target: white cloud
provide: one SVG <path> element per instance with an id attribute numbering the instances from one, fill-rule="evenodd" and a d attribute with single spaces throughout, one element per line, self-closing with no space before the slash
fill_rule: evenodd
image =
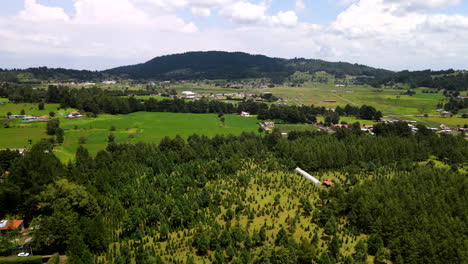
<path id="1" fill-rule="evenodd" d="M 220 14 L 225 17 L 236 23 L 248 24 L 255 23 L 260 23 L 265 21 L 267 17 L 266 18 L 266 14 L 267 6 L 263 3 L 257 4 L 253 4 L 249 2 L 236 2 L 232 4 L 225 7 L 221 9 Z"/>
<path id="2" fill-rule="evenodd" d="M 271 16 L 267 15 L 267 11 L 268 7 L 266 3 L 262 2 L 258 4 L 253 4 L 249 2 L 236 2 L 221 9 L 220 14 L 221 15 L 235 23 L 242 24 L 254 24 L 275 26 L 279 26 L 292 27 L 298 25 L 298 18 L 295 11 L 279 11 L 277 15 Z"/>
<path id="3" fill-rule="evenodd" d="M 170 13 L 162 12 L 160 14 L 152 15 L 139 8 L 130 0 L 101 0 L 97 1 L 93 0 L 75 0 L 75 6 L 76 14 L 71 23 L 78 24 L 111 25 L 129 25 L 150 26 L 161 30 L 165 30 L 185 32 L 194 32 L 198 31 L 197 27 L 192 23 L 187 23 L 182 19 Z"/>
<path id="4" fill-rule="evenodd" d="M 18 17 L 25 20 L 34 21 L 51 21 L 55 20 L 68 21 L 69 19 L 68 15 L 65 12 L 63 8 L 53 7 L 49 7 L 38 4 L 35 0 L 25 0 L 24 5 L 24 9 L 19 13 Z"/>
<path id="5" fill-rule="evenodd" d="M 73 58 L 89 69 L 100 69 L 123 64 L 142 62 L 158 55 L 195 50 L 213 50 L 244 51 L 282 57 L 298 57 L 319 58 L 327 60 L 355 62 L 392 69 L 468 67 L 468 55 L 465 51 L 468 40 L 468 16 L 441 14 L 425 9 L 409 9 L 398 0 L 353 0 L 333 23 L 320 25 L 300 22 L 294 10 L 282 10 L 273 15 L 269 9 L 269 1 L 233 0 L 74 0 L 76 12 L 68 16 L 63 9 L 43 6 L 32 0 L 26 0 L 24 10 L 14 17 L 0 16 L 0 56 L 8 56 L 7 60 L 0 60 L 0 68 L 17 61 L 21 61 L 41 55 L 44 62 L 56 66 L 74 65 Z M 208 16 L 213 22 L 212 27 L 198 29 L 194 24 L 178 16 L 180 10 L 188 10 L 195 16 Z M 226 19 L 240 25 L 235 29 L 218 27 L 219 19 Z M 439 0 L 426 7 L 443 8 Z"/>
<path id="6" fill-rule="evenodd" d="M 277 15 L 272 17 L 271 19 L 274 24 L 283 26 L 290 27 L 296 26 L 298 22 L 298 18 L 295 12 L 293 11 L 285 11 L 287 12 L 280 11 Z"/>
<path id="7" fill-rule="evenodd" d="M 295 5 L 295 10 L 297 11 L 301 11 L 305 9 L 306 8 L 304 0 L 296 0 Z"/>
<path id="8" fill-rule="evenodd" d="M 191 8 L 191 12 L 194 16 L 201 17 L 207 17 L 211 15 L 211 10 L 210 8 L 193 7 Z"/>
<path id="9" fill-rule="evenodd" d="M 461 4 L 462 0 L 386 0 L 383 2 L 391 4 L 398 4 L 400 8 L 407 10 L 411 10 L 430 9 L 442 9 Z"/>

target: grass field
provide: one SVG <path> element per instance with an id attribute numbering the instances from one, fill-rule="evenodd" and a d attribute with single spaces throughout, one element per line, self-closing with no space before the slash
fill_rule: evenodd
<path id="1" fill-rule="evenodd" d="M 57 156 L 64 161 L 71 159 L 79 145 L 79 140 L 82 136 L 87 139 L 85 146 L 91 154 L 95 154 L 106 147 L 108 137 L 112 132 L 117 143 L 130 142 L 152 142 L 157 143 L 165 136 L 173 137 L 177 135 L 186 138 L 195 133 L 203 135 L 212 136 L 219 134 L 232 134 L 237 135 L 243 132 L 258 132 L 257 118 L 247 118 L 236 115 L 225 115 L 225 123 L 224 128 L 217 115 L 213 114 L 158 113 L 140 112 L 127 115 L 101 115 L 97 118 L 88 118 L 68 120 L 60 117 L 61 126 L 65 131 L 65 142 L 56 148 Z M 11 128 L 0 128 L 0 148 L 29 148 L 29 140 L 36 142 L 43 138 L 47 138 L 45 131 L 45 123 L 22 123 L 18 119 L 11 124 Z M 109 131 L 112 126 L 116 127 L 116 131 Z M 26 125 L 28 127 L 17 127 Z"/>
<path id="2" fill-rule="evenodd" d="M 316 131 L 320 130 L 316 127 L 311 125 L 297 124 L 277 124 L 275 127 L 279 129 L 281 132 L 285 132 L 287 133 L 291 131 Z"/>
<path id="3" fill-rule="evenodd" d="M 340 116 L 339 123 L 340 123 L 344 121 L 345 122 L 348 124 L 353 124 L 351 123 L 359 122 L 361 126 L 364 125 L 373 125 L 378 123 L 376 121 L 370 120 L 359 119 L 355 117 L 349 116 L 342 116 L 341 118 Z M 318 122 L 324 122 L 325 118 L 322 116 L 320 116 L 316 118 Z"/>
<path id="4" fill-rule="evenodd" d="M 38 110 L 38 104 L 24 103 L 5 103 L 0 105 L 0 116 L 5 116 L 9 111 L 14 115 L 19 115 L 22 109 L 24 110 L 26 115 L 47 115 L 51 112 L 55 112 L 56 114 L 61 113 L 66 113 L 71 111 L 75 111 L 75 109 L 59 109 L 59 104 L 45 104 L 44 110 Z M 8 102 L 8 99 L 2 98 L 1 102 Z"/>

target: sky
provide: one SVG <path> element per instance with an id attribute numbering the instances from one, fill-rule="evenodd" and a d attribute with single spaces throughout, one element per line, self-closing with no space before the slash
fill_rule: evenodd
<path id="1" fill-rule="evenodd" d="M 97 70 L 145 62 L 156 56 L 192 51 L 222 50 L 227 51 L 239 51 L 276 57 L 289 58 L 299 57 L 356 63 L 393 70 L 453 69 L 468 69 L 468 1 L 462 0 L 0 0 L 0 68 L 22 68 L 42 66 Z"/>

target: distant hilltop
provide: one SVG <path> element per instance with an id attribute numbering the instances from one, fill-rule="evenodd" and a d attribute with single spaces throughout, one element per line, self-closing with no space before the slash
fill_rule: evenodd
<path id="1" fill-rule="evenodd" d="M 134 79 L 231 79 L 254 78 L 285 78 L 297 71 L 308 72 L 312 73 L 321 71 L 336 75 L 343 76 L 347 75 L 377 77 L 385 75 L 392 72 L 387 70 L 378 69 L 363 65 L 340 62 L 329 62 L 321 60 L 299 58 L 291 59 L 273 58 L 262 55 L 256 55 L 240 52 L 208 51 L 206 52 L 190 52 L 157 57 L 145 63 L 119 67 L 103 71 L 107 73 L 129 76 L 128 77 Z"/>

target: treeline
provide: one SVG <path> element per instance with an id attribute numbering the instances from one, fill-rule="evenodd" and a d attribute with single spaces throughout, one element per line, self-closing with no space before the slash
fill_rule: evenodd
<path id="1" fill-rule="evenodd" d="M 367 82 L 368 83 L 375 87 L 382 85 L 395 85 L 401 83 L 410 85 L 411 88 L 424 87 L 439 89 L 439 90 L 443 89 L 453 91 L 464 91 L 468 90 L 468 73 L 456 72 L 451 69 L 450 70 L 440 71 L 433 71 L 429 70 L 412 72 L 408 71 L 403 71 L 390 74 L 380 78 L 372 79 L 368 79 Z"/>
<path id="2" fill-rule="evenodd" d="M 449 100 L 450 101 L 445 104 L 444 105 L 444 110 L 451 112 L 455 114 L 458 113 L 459 110 L 463 109 L 468 108 L 468 98 L 464 98 L 450 97 Z"/>
<path id="3" fill-rule="evenodd" d="M 53 80 L 68 81 L 82 82 L 87 81 L 101 81 L 107 78 L 116 78 L 118 77 L 111 74 L 97 71 L 81 70 L 76 70 L 60 68 L 37 67 L 35 68 L 20 69 L 4 70 L 0 69 L 0 82 L 4 81 L 7 82 L 12 82 L 16 83 L 21 81 L 18 77 L 19 74 L 25 75 L 31 79 L 27 83 L 39 83 L 43 81 L 49 81 Z M 27 81 L 22 81 L 23 84 Z"/>

